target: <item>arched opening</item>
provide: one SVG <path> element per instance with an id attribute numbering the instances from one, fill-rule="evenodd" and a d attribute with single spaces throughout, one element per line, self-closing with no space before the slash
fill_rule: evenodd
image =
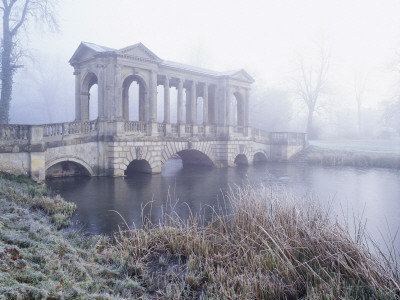
<path id="1" fill-rule="evenodd" d="M 182 122 L 183 124 L 187 123 L 188 118 L 187 117 L 187 109 L 188 95 L 187 97 L 188 92 L 186 88 L 185 87 L 182 91 L 183 96 L 182 97 Z"/>
<path id="2" fill-rule="evenodd" d="M 132 175 L 136 173 L 144 173 L 151 174 L 152 172 L 152 170 L 150 164 L 149 165 L 148 161 L 141 159 L 143 160 L 134 160 L 129 164 L 127 168 L 124 172 L 125 175 L 128 176 Z"/>
<path id="3" fill-rule="evenodd" d="M 146 121 L 147 115 L 145 106 L 146 96 L 146 86 L 144 80 L 140 77 L 136 75 L 129 75 L 124 81 L 122 86 L 123 110 L 123 118 L 127 121 Z"/>
<path id="4" fill-rule="evenodd" d="M 197 150 L 191 149 L 187 149 L 189 150 L 184 150 L 177 153 L 182 160 L 183 167 L 190 166 L 199 166 L 210 167 L 214 167 L 214 165 L 211 159 L 205 154 Z"/>
<path id="5" fill-rule="evenodd" d="M 230 123 L 234 126 L 244 126 L 244 102 L 243 97 L 239 92 L 235 92 L 232 96 L 231 101 L 231 116 Z"/>
<path id="6" fill-rule="evenodd" d="M 164 95 L 164 85 L 158 85 L 157 88 L 157 122 L 161 123 L 166 121 L 165 120 L 164 109 L 165 108 Z"/>
<path id="7" fill-rule="evenodd" d="M 71 161 L 63 161 L 55 164 L 46 169 L 45 176 L 47 178 L 72 177 L 70 176 L 90 176 L 90 173 L 85 167 L 78 163 Z"/>
<path id="8" fill-rule="evenodd" d="M 239 166 L 248 165 L 248 160 L 246 156 L 247 155 L 242 154 L 238 154 L 235 159 L 234 162 L 235 164 Z"/>
<path id="9" fill-rule="evenodd" d="M 95 74 L 91 72 L 87 74 L 83 82 L 81 94 L 81 101 L 82 105 L 81 108 L 82 120 L 92 120 L 97 119 L 99 114 L 98 109 L 98 80 Z"/>
<path id="10" fill-rule="evenodd" d="M 253 161 L 254 164 L 260 163 L 264 163 L 268 161 L 268 159 L 265 153 L 261 152 L 256 152 L 254 156 Z"/>
<path id="11" fill-rule="evenodd" d="M 210 158 L 205 154 L 198 150 L 188 149 L 179 152 L 175 154 L 166 161 L 162 167 L 162 172 L 163 176 L 173 176 L 181 172 L 186 175 L 193 174 L 193 170 L 197 174 L 203 170 L 206 172 L 207 171 L 214 167 L 214 164 Z"/>
<path id="12" fill-rule="evenodd" d="M 197 124 L 203 124 L 203 117 L 204 101 L 203 97 L 198 97 L 196 102 L 197 106 L 196 110 L 197 112 Z"/>
<path id="13" fill-rule="evenodd" d="M 178 109 L 178 91 L 176 87 L 171 87 L 170 90 L 170 122 L 173 123 L 177 123 Z"/>

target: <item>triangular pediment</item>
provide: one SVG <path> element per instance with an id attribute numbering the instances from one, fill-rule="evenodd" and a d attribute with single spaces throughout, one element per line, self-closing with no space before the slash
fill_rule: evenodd
<path id="1" fill-rule="evenodd" d="M 89 59 L 94 57 L 96 54 L 101 53 L 113 51 L 115 51 L 114 49 L 102 46 L 97 45 L 92 43 L 85 42 L 81 42 L 81 43 L 69 61 L 71 65 L 72 64 L 78 63 Z"/>
<path id="2" fill-rule="evenodd" d="M 230 78 L 235 79 L 242 81 L 251 82 L 251 83 L 255 81 L 254 80 L 245 70 L 241 69 L 241 70 L 233 72 L 230 74 L 229 75 Z"/>
<path id="3" fill-rule="evenodd" d="M 126 47 L 122 49 L 118 50 L 118 54 L 125 55 L 133 57 L 140 58 L 147 60 L 157 61 L 161 61 L 161 59 L 145 46 L 141 43 L 139 43 L 134 45 Z"/>

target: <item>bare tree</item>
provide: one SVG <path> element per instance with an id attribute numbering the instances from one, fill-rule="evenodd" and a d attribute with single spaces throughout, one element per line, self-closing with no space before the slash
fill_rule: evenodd
<path id="1" fill-rule="evenodd" d="M 306 130 L 310 137 L 314 137 L 313 126 L 313 115 L 317 108 L 317 104 L 327 82 L 327 75 L 329 67 L 329 52 L 324 42 L 319 47 L 318 59 L 319 61 L 317 65 L 310 63 L 306 65 L 304 61 L 304 57 L 300 55 L 299 66 L 300 75 L 295 80 L 296 85 L 295 92 L 300 99 L 305 103 L 308 110 L 307 125 Z"/>
<path id="2" fill-rule="evenodd" d="M 358 71 L 355 75 L 354 82 L 354 89 L 357 108 L 358 133 L 361 134 L 362 129 L 361 118 L 361 112 L 363 100 L 363 98 L 366 86 L 367 77 L 365 75 L 361 75 Z"/>
<path id="3" fill-rule="evenodd" d="M 3 33 L 1 47 L 1 87 L 0 110 L 0 124 L 7 124 L 9 121 L 9 112 L 12 93 L 14 75 L 17 69 L 21 67 L 19 64 L 24 53 L 24 50 L 19 40 L 21 31 L 30 21 L 36 21 L 47 25 L 51 28 L 58 28 L 55 16 L 55 10 L 56 0 L 2 0 L 0 4 L 0 8 L 3 14 Z"/>

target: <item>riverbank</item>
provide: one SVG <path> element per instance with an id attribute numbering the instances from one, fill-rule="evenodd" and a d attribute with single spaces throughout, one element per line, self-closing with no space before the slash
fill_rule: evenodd
<path id="1" fill-rule="evenodd" d="M 330 218 L 328 212 L 315 203 L 286 198 L 277 198 L 268 191 L 248 187 L 228 196 L 226 200 L 232 208 L 232 214 L 226 217 L 215 214 L 207 224 L 200 224 L 196 218 L 185 221 L 173 216 L 167 216 L 156 226 L 144 221 L 143 228 L 123 231 L 116 235 L 115 242 L 104 236 L 86 237 L 79 233 L 58 231 L 58 227 L 64 226 L 74 207 L 59 198 L 48 198 L 45 188 L 29 180 L 3 175 L 0 180 L 0 298 L 9 299 L 126 299 L 130 298 L 147 299 L 261 299 L 336 298 L 357 299 L 361 298 L 398 299 L 400 283 L 395 265 L 371 254 L 365 243 L 363 232 L 359 231 L 357 242 L 353 241 L 345 226 Z M 62 223 L 56 216 L 66 216 Z"/>
<path id="2" fill-rule="evenodd" d="M 311 145 L 306 149 L 295 155 L 289 160 L 293 162 L 307 163 L 311 165 L 331 166 L 338 167 L 348 166 L 352 167 L 371 168 L 381 168 L 400 169 L 400 154 L 368 151 L 356 149 L 352 149 L 336 147 L 331 148 Z"/>

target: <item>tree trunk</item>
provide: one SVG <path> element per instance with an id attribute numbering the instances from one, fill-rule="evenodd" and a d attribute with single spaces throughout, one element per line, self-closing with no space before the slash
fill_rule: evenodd
<path id="1" fill-rule="evenodd" d="M 12 93 L 13 78 L 14 72 L 14 67 L 11 60 L 13 41 L 12 42 L 13 37 L 9 29 L 9 9 L 5 7 L 4 11 L 3 22 L 3 37 L 2 41 L 1 64 L 1 87 L 0 110 L 0 124 L 9 124 L 9 114 L 10 104 Z"/>
<path id="2" fill-rule="evenodd" d="M 314 109 L 309 108 L 307 124 L 307 133 L 309 138 L 314 138 L 313 125 L 313 115 Z"/>

